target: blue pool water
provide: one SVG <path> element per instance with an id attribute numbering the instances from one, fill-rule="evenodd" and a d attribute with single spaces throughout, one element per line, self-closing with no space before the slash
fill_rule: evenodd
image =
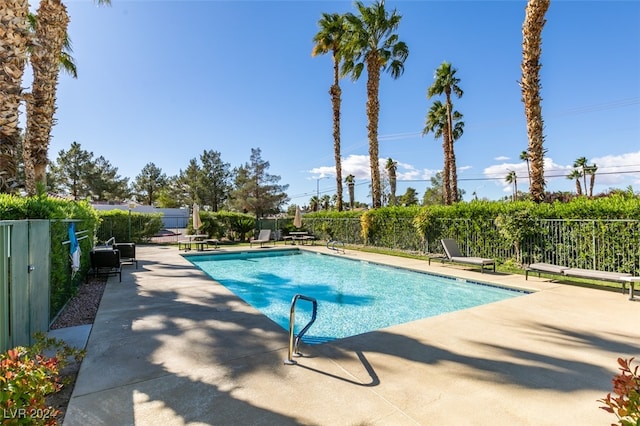
<path id="1" fill-rule="evenodd" d="M 271 250 L 267 252 L 252 252 L 198 256 L 187 256 L 188 260 L 221 284 L 288 331 L 291 300 L 297 293 L 317 299 L 318 304 L 317 320 L 302 339 L 307 343 L 316 343 L 355 335 L 411 321 L 519 296 L 527 293 L 467 281 L 343 258 L 293 250 Z M 300 299 L 296 305 L 296 334 L 311 318 L 312 304 Z"/>

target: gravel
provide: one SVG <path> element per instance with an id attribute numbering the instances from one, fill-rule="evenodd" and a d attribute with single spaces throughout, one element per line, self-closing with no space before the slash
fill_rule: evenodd
<path id="1" fill-rule="evenodd" d="M 107 281 L 105 277 L 90 277 L 88 282 L 84 283 L 79 287 L 78 292 L 73 298 L 69 300 L 63 309 L 54 321 L 50 328 L 56 329 L 89 324 L 93 324 Z"/>

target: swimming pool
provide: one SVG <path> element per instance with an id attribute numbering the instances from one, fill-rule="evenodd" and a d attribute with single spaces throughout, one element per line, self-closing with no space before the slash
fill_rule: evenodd
<path id="1" fill-rule="evenodd" d="M 193 264 L 285 329 L 289 329 L 290 302 L 297 293 L 317 299 L 318 304 L 317 320 L 301 340 L 308 344 L 318 343 L 368 332 L 395 325 L 524 295 L 526 292 L 507 289 L 499 287 L 367 262 L 295 250 L 271 250 L 267 252 L 246 252 L 209 255 L 185 256 Z M 311 318 L 312 304 L 301 300 L 296 304 L 296 334 Z"/>

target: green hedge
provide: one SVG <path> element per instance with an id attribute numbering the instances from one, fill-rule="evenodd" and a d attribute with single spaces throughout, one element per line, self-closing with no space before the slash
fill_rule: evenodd
<path id="1" fill-rule="evenodd" d="M 127 242 L 142 243 L 149 242 L 152 236 L 156 235 L 163 227 L 162 214 L 158 213 L 137 213 L 124 210 L 113 209 L 115 210 L 97 211 L 101 221 L 100 226 L 96 234 L 98 241 L 103 242 L 108 240 L 113 237 L 116 242 Z"/>
<path id="2" fill-rule="evenodd" d="M 94 245 L 93 237 L 99 221 L 96 211 L 85 201 L 68 201 L 45 196 L 29 197 L 21 197 L 4 194 L 0 194 L 0 220 L 49 219 L 51 243 L 50 252 L 51 267 L 50 272 L 50 310 L 52 319 L 70 298 L 75 294 L 86 273 L 90 266 L 88 253 Z M 89 235 L 79 242 L 82 252 L 87 254 L 81 256 L 81 268 L 72 278 L 68 245 L 63 245 L 62 242 L 68 240 L 68 226 L 71 221 L 76 222 L 76 232 L 85 231 L 82 235 Z"/>
<path id="3" fill-rule="evenodd" d="M 513 202 L 495 202 L 481 201 L 463 202 L 448 206 L 410 207 L 388 207 L 361 212 L 320 212 L 304 215 L 303 224 L 320 239 L 336 239 L 349 244 L 361 244 L 412 252 L 441 252 L 440 238 L 455 238 L 466 255 L 496 258 L 500 262 L 523 264 L 543 261 L 575 267 L 637 273 L 640 269 L 640 198 L 627 194 L 615 194 L 608 197 L 593 199 L 580 197 L 571 201 L 539 204 L 527 201 Z"/>

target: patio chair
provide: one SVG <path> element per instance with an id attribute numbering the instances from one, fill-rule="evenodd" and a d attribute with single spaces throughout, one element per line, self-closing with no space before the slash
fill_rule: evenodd
<path id="1" fill-rule="evenodd" d="M 262 248 L 265 243 L 269 243 L 271 240 L 271 230 L 267 229 L 262 229 L 264 230 L 260 230 L 260 232 L 257 238 L 255 239 L 250 240 L 250 246 L 251 248 L 254 243 L 256 244 L 260 243 L 260 248 L 261 246 Z M 275 244 L 275 239 L 273 242 L 274 246 Z"/>
<path id="2" fill-rule="evenodd" d="M 138 261 L 136 258 L 136 247 L 135 243 L 114 243 L 112 248 L 120 251 L 121 263 L 134 264 L 137 270 L 138 268 Z"/>
<path id="3" fill-rule="evenodd" d="M 464 256 L 461 252 L 455 240 L 451 239 L 440 239 L 443 246 L 446 256 L 445 260 L 452 262 L 459 263 L 481 266 L 481 272 L 485 272 L 484 271 L 485 266 L 493 266 L 493 272 L 495 272 L 495 260 L 487 258 L 473 257 Z"/>
<path id="4" fill-rule="evenodd" d="M 102 248 L 98 249 L 95 249 L 90 252 L 91 267 L 96 278 L 99 275 L 108 275 L 115 274 L 119 275 L 119 281 L 122 282 L 122 273 L 120 251 L 116 249 L 107 248 L 107 249 Z"/>

